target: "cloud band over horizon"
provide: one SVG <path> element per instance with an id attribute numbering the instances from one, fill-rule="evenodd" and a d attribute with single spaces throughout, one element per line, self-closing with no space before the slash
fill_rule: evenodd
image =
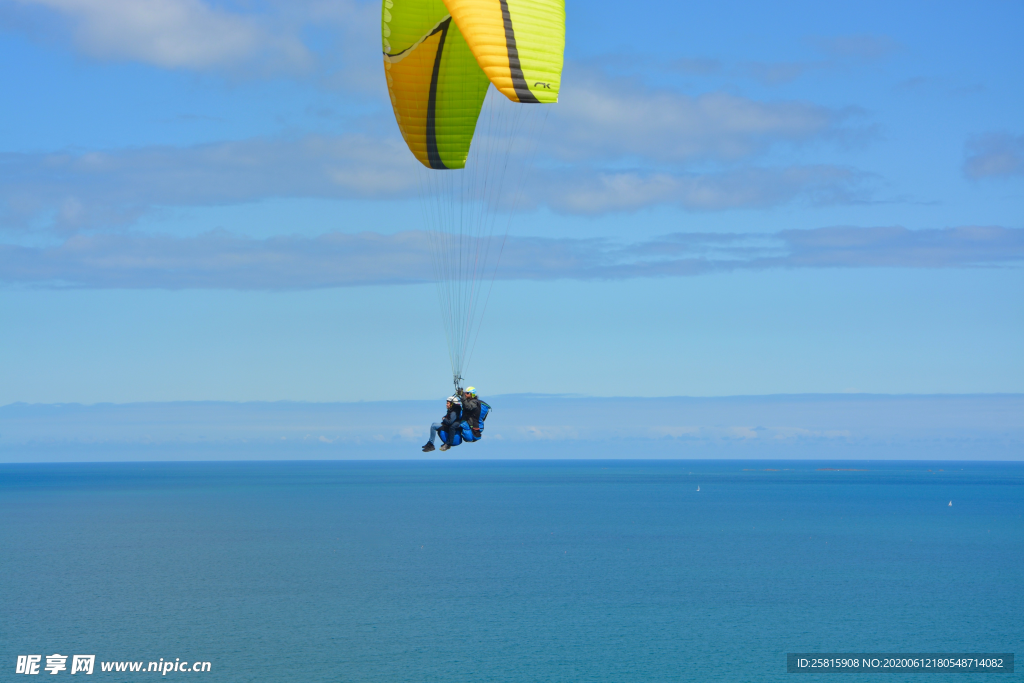
<path id="1" fill-rule="evenodd" d="M 419 284 L 433 281 L 429 233 L 412 230 L 388 235 L 376 233 L 328 233 L 314 237 L 282 236 L 257 240 L 217 230 L 197 237 L 111 234 L 75 235 L 55 247 L 0 245 L 0 285 L 51 288 L 296 290 L 354 286 Z M 511 236 L 504 241 L 498 280 L 619 280 L 637 278 L 690 276 L 728 271 L 806 268 L 958 268 L 1019 267 L 1024 261 L 1024 228 L 969 226 L 943 229 L 911 230 L 901 227 L 839 227 L 766 233 L 674 233 L 627 245 L 602 238 L 554 238 Z"/>

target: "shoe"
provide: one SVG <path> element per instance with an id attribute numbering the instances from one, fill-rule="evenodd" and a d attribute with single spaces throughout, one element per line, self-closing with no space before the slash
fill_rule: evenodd
<path id="1" fill-rule="evenodd" d="M 434 446 L 433 442 L 428 442 L 422 447 L 422 451 L 425 452 L 430 452 L 435 450 L 435 446 Z"/>
<path id="2" fill-rule="evenodd" d="M 451 447 L 446 443 L 442 445 L 441 445 L 439 449 L 441 451 L 446 451 L 450 449 Z"/>

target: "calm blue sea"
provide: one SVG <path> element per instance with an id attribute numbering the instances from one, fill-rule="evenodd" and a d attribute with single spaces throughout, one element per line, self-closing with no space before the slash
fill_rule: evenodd
<path id="1" fill-rule="evenodd" d="M 18 654 L 96 654 L 96 680 L 304 681 L 509 681 L 807 681 L 837 676 L 786 674 L 786 652 L 1024 652 L 1024 463 L 637 461 L 518 462 L 281 462 L 0 465 L 0 681 L 14 680 Z M 159 660 L 211 661 L 210 673 L 102 673 L 99 661 Z M 1022 679 L 1018 674 L 840 674 L 840 682 Z"/>

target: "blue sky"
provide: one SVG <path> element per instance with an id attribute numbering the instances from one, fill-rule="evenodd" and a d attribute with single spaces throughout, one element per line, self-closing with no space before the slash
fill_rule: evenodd
<path id="1" fill-rule="evenodd" d="M 534 392 L 621 396 L 723 395 L 820 392 L 959 393 L 1024 392 L 1024 58 L 1021 3 L 660 3 L 643 7 L 569 1 L 565 76 L 561 100 L 548 114 L 526 186 L 529 200 L 516 217 L 467 379 L 489 394 Z M 433 398 L 448 390 L 450 378 L 415 189 L 415 162 L 402 143 L 389 106 L 379 54 L 379 5 L 351 0 L 213 3 L 196 0 L 0 0 L 0 307 L 0 403 L 207 400 L 343 401 Z"/>

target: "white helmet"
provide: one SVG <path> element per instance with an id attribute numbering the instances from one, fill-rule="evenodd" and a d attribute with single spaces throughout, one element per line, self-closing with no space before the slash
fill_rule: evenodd
<path id="1" fill-rule="evenodd" d="M 457 396 L 459 395 L 453 395 L 449 397 L 448 396 L 447 402 L 456 404 L 461 405 L 461 399 Z"/>

